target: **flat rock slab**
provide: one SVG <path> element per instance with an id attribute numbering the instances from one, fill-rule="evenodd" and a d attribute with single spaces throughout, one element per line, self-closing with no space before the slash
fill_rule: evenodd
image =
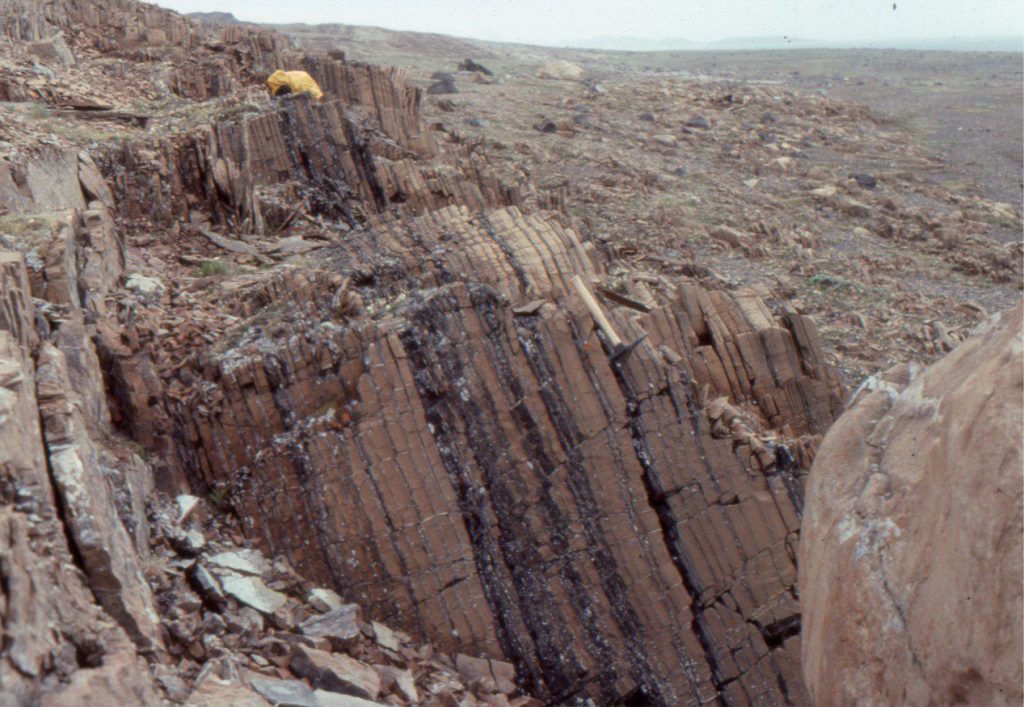
<path id="1" fill-rule="evenodd" d="M 319 616 L 314 616 L 302 622 L 299 629 L 304 636 L 328 638 L 336 647 L 343 647 L 362 634 L 359 623 L 360 613 L 359 605 L 347 604 Z"/>
<path id="2" fill-rule="evenodd" d="M 315 690 L 315 695 L 317 707 L 377 707 L 382 703 L 366 700 L 361 698 L 329 691 L 325 690 Z"/>
<path id="3" fill-rule="evenodd" d="M 250 689 L 241 684 L 208 677 L 200 685 L 191 695 L 186 703 L 186 707 L 268 707 L 269 703 Z"/>
<path id="4" fill-rule="evenodd" d="M 295 236 L 281 239 L 272 245 L 266 248 L 266 252 L 277 254 L 300 254 L 325 247 L 328 243 L 308 241 L 299 236 Z"/>
<path id="5" fill-rule="evenodd" d="M 399 641 L 395 633 L 387 626 L 375 621 L 372 624 L 376 641 L 380 646 L 392 651 L 397 652 L 400 647 Z"/>
<path id="6" fill-rule="evenodd" d="M 419 695 L 415 683 L 415 679 L 411 670 L 397 668 L 393 666 L 375 665 L 374 667 L 382 678 L 385 690 L 392 692 L 396 691 L 408 701 L 413 704 L 419 704 Z"/>
<path id="7" fill-rule="evenodd" d="M 315 687 L 373 700 L 379 695 L 382 680 L 375 670 L 346 655 L 329 653 L 300 645 L 296 645 L 293 650 L 291 661 L 291 669 L 297 674 L 308 679 Z"/>
<path id="8" fill-rule="evenodd" d="M 318 703 L 313 691 L 306 683 L 295 680 L 271 680 L 257 679 L 252 681 L 251 687 L 265 699 L 273 705 L 280 707 L 318 707 Z"/>
<path id="9" fill-rule="evenodd" d="M 225 552 L 209 557 L 206 562 L 214 571 L 223 570 L 229 570 L 237 573 L 257 576 L 261 576 L 268 570 L 266 561 L 262 554 L 254 550 L 241 550 L 230 552 Z"/>
<path id="10" fill-rule="evenodd" d="M 270 589 L 257 577 L 228 574 L 221 578 L 223 591 L 240 602 L 262 613 L 271 615 L 286 604 L 287 598 L 282 594 Z"/>
<path id="11" fill-rule="evenodd" d="M 325 613 L 343 607 L 344 603 L 340 596 L 332 590 L 323 588 L 314 588 L 310 592 L 307 598 L 307 603 L 318 611 Z"/>

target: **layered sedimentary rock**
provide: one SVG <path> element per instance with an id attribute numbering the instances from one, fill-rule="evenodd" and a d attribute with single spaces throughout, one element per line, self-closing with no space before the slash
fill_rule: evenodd
<path id="1" fill-rule="evenodd" d="M 128 145 L 105 156 L 104 162 L 126 216 L 141 216 L 166 226 L 186 219 L 196 211 L 211 215 L 216 222 L 231 224 L 237 230 L 258 232 L 281 225 L 273 221 L 277 203 L 292 203 L 290 208 L 276 208 L 278 218 L 285 218 L 297 202 L 309 212 L 354 225 L 389 210 L 415 215 L 451 204 L 465 204 L 476 210 L 523 202 L 523 187 L 501 183 L 489 170 L 483 158 L 467 149 L 449 148 L 442 151 L 419 117 L 419 91 L 406 83 L 405 71 L 313 58 L 306 63 L 332 97 L 317 102 L 302 95 L 275 101 L 269 110 L 217 119 L 209 129 L 187 132 L 150 146 Z"/>
<path id="2" fill-rule="evenodd" d="M 1023 308 L 1019 306 L 986 323 L 976 335 L 924 372 L 901 366 L 870 382 L 825 438 L 810 476 L 800 551 L 800 591 L 804 622 L 803 664 L 808 690 L 817 704 L 1021 704 L 1022 650 L 1022 440 L 1024 380 Z"/>
<path id="3" fill-rule="evenodd" d="M 92 339 L 96 319 L 105 315 L 105 297 L 119 284 L 125 256 L 113 220 L 111 195 L 89 154 L 43 146 L 35 151 L 0 157 L 0 327 L 3 411 L 0 415 L 0 511 L 3 515 L 2 561 L 4 658 L 0 663 L 0 702 L 62 704 L 110 703 L 123 700 L 143 702 L 158 700 L 141 655 L 156 655 L 161 649 L 156 606 L 140 567 L 149 547 L 144 504 L 152 483 L 147 465 L 113 441 L 104 380 Z"/>
<path id="4" fill-rule="evenodd" d="M 153 703 L 158 699 L 137 651 L 155 649 L 155 628 L 148 586 L 129 566 L 137 557 L 111 507 L 92 507 L 91 503 L 109 504 L 114 497 L 94 457 L 84 466 L 76 442 L 68 435 L 76 432 L 61 416 L 73 413 L 72 392 L 58 350 L 49 347 L 50 361 L 37 368 L 33 353 L 40 344 L 30 286 L 22 255 L 0 253 L 0 420 L 0 574 L 2 578 L 3 658 L 0 662 L 0 704 L 36 704 L 46 692 L 46 704 L 59 705 L 112 703 L 124 700 Z M 121 627 L 98 607 L 94 595 L 105 587 L 113 592 L 102 597 L 128 623 L 132 611 L 138 611 L 131 624 L 138 642 L 134 645 Z M 75 563 L 80 556 L 96 582 L 95 587 Z M 77 533 L 68 533 L 66 523 L 75 525 Z"/>
<path id="5" fill-rule="evenodd" d="M 319 103 L 289 98 L 258 114 L 223 119 L 209 131 L 104 157 L 126 214 L 139 219 L 148 189 L 164 188 L 169 209 L 145 215 L 179 222 L 199 211 L 245 232 L 283 192 L 302 198 L 309 212 L 347 222 L 348 234 L 308 263 L 230 279 L 218 304 L 237 324 L 184 361 L 143 316 L 118 335 L 100 332 L 101 352 L 119 399 L 118 417 L 173 475 L 228 498 L 250 534 L 274 554 L 286 554 L 304 575 L 329 584 L 378 615 L 452 650 L 502 656 L 515 664 L 522 687 L 551 699 L 646 700 L 663 703 L 801 701 L 794 557 L 802 494 L 800 470 L 840 407 L 841 391 L 808 319 L 792 314 L 778 320 L 753 293 L 711 292 L 689 283 L 666 284 L 661 305 L 642 315 L 604 301 L 613 324 L 627 341 L 647 337 L 631 354 L 614 362 L 570 283 L 580 274 L 591 287 L 608 279 L 601 257 L 559 213 L 526 211 L 521 191 L 494 180 L 473 152 L 435 142 L 417 117 L 418 95 L 403 86 L 403 74 L 326 60 L 308 65 L 330 97 Z"/>
<path id="6" fill-rule="evenodd" d="M 672 303 L 635 319 L 620 307 L 609 313 L 625 339 L 649 338 L 614 366 L 569 283 L 573 274 L 600 279 L 603 269 L 556 215 L 449 207 L 417 218 L 360 231 L 335 248 L 327 268 L 288 268 L 274 275 L 242 279 L 222 303 L 244 322 L 168 384 L 182 392 L 167 406 L 177 439 L 162 441 L 205 486 L 226 494 L 251 533 L 275 553 L 286 553 L 304 575 L 327 582 L 380 616 L 452 649 L 503 656 L 514 663 L 524 688 L 559 701 L 588 694 L 602 700 L 643 699 L 672 704 L 713 700 L 801 702 L 794 554 L 802 488 L 788 439 L 822 432 L 839 408 L 838 386 L 805 319 L 774 320 L 759 302 L 683 285 Z M 703 403 L 724 396 L 744 409 L 710 419 Z M 362 303 L 353 309 L 339 306 L 348 291 Z M 125 351 L 117 365 L 130 367 L 137 358 Z M 129 411 L 137 422 L 152 414 L 141 408 Z M 768 434 L 785 426 L 786 440 Z"/>
<path id="7" fill-rule="evenodd" d="M 101 53 L 107 57 L 152 64 L 156 73 L 162 73 L 165 84 L 179 96 L 199 100 L 228 95 L 272 71 L 277 66 L 299 63 L 301 55 L 290 48 L 287 39 L 279 33 L 238 26 L 208 30 L 169 10 L 134 0 L 99 2 L 92 0 L 61 0 L 54 2 L 37 2 L 33 0 L 0 0 L 0 34 L 19 42 L 47 43 L 66 39 L 74 52 Z M 47 92 L 21 76 L 0 69 L 0 92 L 10 100 L 36 100 L 66 102 L 67 96 Z M 74 61 L 74 54 L 68 53 L 69 60 Z"/>
<path id="8" fill-rule="evenodd" d="M 115 48 L 119 42 L 135 45 L 174 44 L 188 46 L 196 33 L 193 24 L 179 14 L 152 5 L 131 0 L 116 0 L 100 3 L 84 0 L 64 0 L 57 2 L 33 2 L 29 0 L 3 0 L 0 4 L 1 29 L 9 36 L 24 41 L 36 41 L 50 36 L 54 30 L 78 30 L 105 42 L 105 48 Z"/>
<path id="9" fill-rule="evenodd" d="M 313 56 L 303 63 L 329 95 L 319 103 L 302 96 L 211 109 L 212 123 L 137 135 L 95 157 L 61 150 L 0 160 L 0 191 L 17 283 L 5 286 L 4 303 L 38 301 L 11 318 L 12 382 L 31 381 L 17 425 L 1 431 L 35 440 L 23 468 L 43 477 L 63 516 L 59 535 L 78 564 L 77 589 L 94 593 L 93 615 L 116 618 L 116 635 L 142 653 L 207 660 L 213 652 L 186 629 L 202 605 L 184 593 L 160 631 L 140 568 L 148 549 L 142 499 L 155 487 L 210 494 L 270 556 L 283 556 L 306 578 L 331 587 L 375 616 L 435 644 L 508 686 L 513 667 L 520 689 L 558 703 L 593 698 L 602 703 L 802 703 L 795 555 L 805 469 L 841 405 L 842 391 L 808 317 L 774 313 L 752 291 L 711 291 L 690 280 L 655 278 L 656 295 L 615 271 L 567 214 L 531 208 L 543 200 L 529 183 L 506 183 L 493 176 L 481 151 L 428 131 L 418 113 L 419 95 L 401 72 Z M 34 14 L 55 29 L 83 23 L 71 46 L 154 61 L 191 53 L 173 90 L 203 99 L 230 91 L 283 49 L 277 37 L 231 27 L 216 41 L 151 9 L 109 17 L 92 3 L 66 2 Z M 133 271 L 116 225 L 189 250 L 200 238 L 259 267 L 215 282 L 178 283 L 169 262 L 184 252 L 166 251 L 164 282 Z M 315 226 L 315 253 L 275 264 L 267 239 L 302 214 Z M 573 282 L 598 292 L 612 326 L 632 348 L 625 355 L 598 329 Z M 147 449 L 153 468 L 107 444 L 119 432 Z M 289 629 L 283 595 L 273 589 L 265 613 Z M 103 27 L 127 41 L 122 51 L 100 41 Z M 24 22 L 7 34 L 34 39 L 38 31 Z M 187 534 L 173 537 L 194 556 L 199 550 Z M 27 604 L 48 611 L 49 593 Z"/>

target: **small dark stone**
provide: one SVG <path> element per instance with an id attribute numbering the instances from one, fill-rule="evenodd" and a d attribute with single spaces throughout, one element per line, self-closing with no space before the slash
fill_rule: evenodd
<path id="1" fill-rule="evenodd" d="M 877 180 L 873 175 L 862 173 L 849 174 L 848 177 L 855 180 L 860 187 L 867 189 L 874 189 L 877 185 Z"/>
<path id="2" fill-rule="evenodd" d="M 696 116 L 691 116 L 685 123 L 686 127 L 706 130 L 712 128 L 709 119 L 704 116 L 698 115 Z"/>
<path id="3" fill-rule="evenodd" d="M 454 94 L 459 93 L 456 87 L 453 79 L 450 77 L 444 80 L 439 80 L 434 83 L 426 90 L 429 95 Z"/>
<path id="4" fill-rule="evenodd" d="M 493 76 L 493 72 L 482 65 L 469 58 L 467 58 L 458 65 L 459 70 L 473 72 L 478 72 L 489 76 Z"/>
<path id="5" fill-rule="evenodd" d="M 222 609 L 227 603 L 220 584 L 217 580 L 206 568 L 197 562 L 189 572 L 189 577 L 193 585 L 208 604 L 218 610 Z"/>

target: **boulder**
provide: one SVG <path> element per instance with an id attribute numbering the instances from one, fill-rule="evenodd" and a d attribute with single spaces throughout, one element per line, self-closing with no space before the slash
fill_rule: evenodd
<path id="1" fill-rule="evenodd" d="M 75 65 L 75 56 L 65 42 L 62 31 L 53 36 L 39 41 L 28 43 L 26 49 L 30 55 L 45 63 L 52 64 L 56 63 L 66 67 Z"/>
<path id="2" fill-rule="evenodd" d="M 380 646 L 389 650 L 396 652 L 400 649 L 400 643 L 394 631 L 385 625 L 375 621 L 371 622 L 376 641 Z"/>
<path id="3" fill-rule="evenodd" d="M 430 95 L 434 95 L 455 94 L 459 92 L 455 84 L 454 78 L 448 76 L 444 78 L 436 81 L 428 87 L 427 92 Z"/>
<path id="4" fill-rule="evenodd" d="M 877 178 L 871 174 L 861 173 L 853 173 L 847 176 L 848 178 L 854 180 L 861 188 L 868 189 L 874 189 L 877 185 Z"/>
<path id="5" fill-rule="evenodd" d="M 865 383 L 850 407 L 825 437 L 810 475 L 800 544 L 799 580 L 803 618 L 802 659 L 807 688 L 816 704 L 954 704 L 1019 705 L 1022 701 L 1022 443 L 1024 375 L 1023 304 L 985 323 L 973 337 L 923 373 L 911 366 L 901 366 Z"/>
<path id="6" fill-rule="evenodd" d="M 725 225 L 721 225 L 708 232 L 711 237 L 734 248 L 741 248 L 749 245 L 749 238 L 735 229 Z"/>
<path id="7" fill-rule="evenodd" d="M 483 74 L 487 76 L 493 76 L 493 72 L 484 66 L 469 58 L 467 58 L 458 65 L 458 69 L 461 71 L 475 72 Z"/>
<path id="8" fill-rule="evenodd" d="M 552 60 L 543 64 L 538 70 L 536 74 L 537 78 L 545 79 L 566 80 L 578 80 L 582 78 L 584 73 L 583 68 L 576 64 L 562 60 Z"/>
<path id="9" fill-rule="evenodd" d="M 132 273 L 128 277 L 124 287 L 136 293 L 145 300 L 158 300 L 164 292 L 166 288 L 160 280 L 156 278 L 147 276 L 137 273 Z"/>

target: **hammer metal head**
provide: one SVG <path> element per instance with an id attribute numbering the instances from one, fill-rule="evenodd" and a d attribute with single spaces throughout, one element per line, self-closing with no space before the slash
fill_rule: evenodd
<path id="1" fill-rule="evenodd" d="M 628 344 L 620 344 L 610 353 L 610 359 L 612 363 L 619 363 L 631 353 L 646 339 L 648 334 L 646 333 L 634 341 Z"/>

